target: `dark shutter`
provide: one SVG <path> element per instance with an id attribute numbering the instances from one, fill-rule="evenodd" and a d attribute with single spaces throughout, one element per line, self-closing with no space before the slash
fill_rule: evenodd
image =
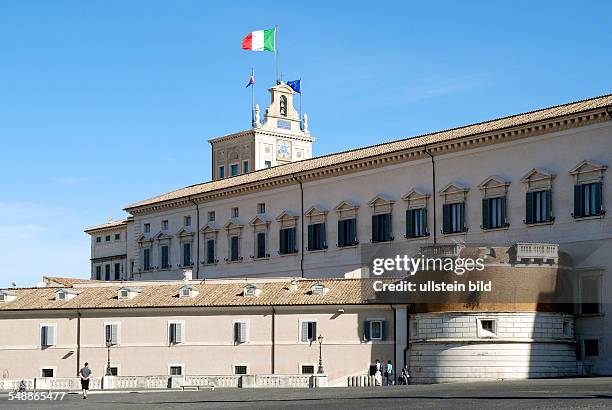
<path id="1" fill-rule="evenodd" d="M 326 239 L 326 224 L 324 223 L 320 223 L 322 224 L 319 224 L 317 244 L 319 248 L 320 249 L 321 249 L 325 248 L 327 244 Z"/>
<path id="2" fill-rule="evenodd" d="M 595 211 L 597 215 L 601 215 L 603 212 L 602 191 L 602 182 L 598 182 L 593 184 L 593 186 L 595 190 Z"/>
<path id="3" fill-rule="evenodd" d="M 280 247 L 279 252 L 280 254 L 284 254 L 287 253 L 287 242 L 286 231 L 285 229 L 281 229 L 280 232 Z"/>
<path id="4" fill-rule="evenodd" d="M 573 213 L 574 218 L 579 218 L 583 216 L 583 191 L 584 193 L 583 185 L 575 185 L 574 188 L 574 215 Z"/>
<path id="5" fill-rule="evenodd" d="M 237 236 L 233 236 L 231 240 L 231 259 L 234 260 L 234 261 L 239 259 L 238 252 L 239 251 L 238 247 L 239 241 L 238 243 L 239 238 Z"/>
<path id="6" fill-rule="evenodd" d="M 491 201 L 487 198 L 483 199 L 482 200 L 482 228 L 485 229 L 489 229 L 490 227 L 490 207 Z"/>
<path id="7" fill-rule="evenodd" d="M 450 231 L 450 227 L 451 217 L 450 219 L 451 206 L 448 204 L 444 204 L 443 207 L 443 233 L 449 233 Z"/>
<path id="8" fill-rule="evenodd" d="M 406 238 L 410 238 L 414 237 L 413 232 L 413 225 L 414 211 L 412 210 L 407 210 L 406 213 Z"/>
<path id="9" fill-rule="evenodd" d="M 344 237 L 343 226 L 343 222 L 344 221 L 340 220 L 338 222 L 338 246 L 340 247 L 344 246 Z"/>
<path id="10" fill-rule="evenodd" d="M 534 205 L 533 201 L 534 197 L 534 193 L 532 192 L 527 192 L 526 195 L 525 216 L 525 223 L 528 224 L 532 224 L 534 221 Z"/>
<path id="11" fill-rule="evenodd" d="M 547 208 L 546 211 L 546 221 L 552 221 L 552 194 L 551 190 L 547 190 L 549 191 L 545 191 L 544 196 L 545 194 Z"/>
<path id="12" fill-rule="evenodd" d="M 466 230 L 465 217 L 465 202 L 458 204 L 459 208 L 460 219 L 459 228 L 459 232 L 465 232 Z"/>
<path id="13" fill-rule="evenodd" d="M 311 250 L 318 249 L 314 242 L 314 230 L 315 226 L 311 224 L 309 225 L 308 226 L 308 250 Z"/>
<path id="14" fill-rule="evenodd" d="M 355 245 L 357 241 L 356 230 L 356 218 L 354 218 L 350 220 L 349 227 L 349 240 L 351 241 L 350 245 Z"/>
<path id="15" fill-rule="evenodd" d="M 207 263 L 211 264 L 215 262 L 214 247 L 214 241 L 213 239 L 209 239 L 207 242 Z"/>
<path id="16" fill-rule="evenodd" d="M 258 258 L 262 258 L 266 256 L 266 235 L 264 232 L 261 232 L 257 233 L 257 256 Z"/>
<path id="17" fill-rule="evenodd" d="M 386 321 L 382 320 L 384 321 L 381 321 L 381 340 L 386 340 L 387 338 L 387 336 Z"/>
<path id="18" fill-rule="evenodd" d="M 379 233 L 379 219 L 378 215 L 372 215 L 372 228 L 371 226 L 372 232 L 372 241 L 375 242 L 381 240 Z"/>
<path id="19" fill-rule="evenodd" d="M 364 339 L 367 341 L 371 340 L 370 339 L 370 321 L 364 321 Z"/>
<path id="20" fill-rule="evenodd" d="M 288 253 L 295 253 L 296 251 L 296 230 L 295 228 L 291 228 L 287 230 L 288 238 L 287 242 L 288 250 L 287 248 Z"/>
<path id="21" fill-rule="evenodd" d="M 422 230 L 421 235 L 424 236 L 429 233 L 428 226 L 428 212 L 426 207 L 424 208 L 423 208 L 421 213 L 422 223 Z"/>
<path id="22" fill-rule="evenodd" d="M 383 234 L 383 238 L 386 242 L 391 240 L 391 213 L 387 214 L 386 213 L 383 217 L 384 224 L 383 225 L 384 230 Z"/>
<path id="23" fill-rule="evenodd" d="M 504 227 L 508 226 L 507 213 L 507 200 L 506 196 L 504 196 L 500 198 L 501 216 L 501 226 Z"/>

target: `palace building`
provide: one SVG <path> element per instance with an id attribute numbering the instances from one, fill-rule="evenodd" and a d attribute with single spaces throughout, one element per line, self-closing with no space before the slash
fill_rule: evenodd
<path id="1" fill-rule="evenodd" d="M 115 335 L 118 374 L 138 376 L 175 373 L 195 375 L 310 373 L 317 357 L 311 346 L 318 332 L 324 337 L 330 385 L 346 385 L 346 378 L 367 373 L 367 365 L 375 359 L 392 360 L 397 370 L 407 363 L 415 383 L 612 374 L 612 319 L 610 315 L 612 224 L 606 210 L 612 199 L 607 166 L 612 162 L 612 94 L 358 149 L 314 157 L 307 115 L 300 117 L 293 105 L 294 90 L 282 83 L 270 89 L 271 101 L 261 120 L 257 106 L 252 129 L 212 139 L 212 181 L 178 189 L 125 207 L 130 217 L 86 229 L 91 238 L 91 282 L 61 287 L 55 284 L 39 289 L 7 290 L 0 306 L 0 322 L 27 317 L 31 371 L 38 374 L 45 365 L 63 375 L 74 374 L 79 360 L 63 366 L 57 358 L 78 348 L 80 358 L 95 357 L 104 362 L 104 336 Z M 494 283 L 502 299 L 485 299 L 479 294 L 469 301 L 391 299 L 370 292 L 374 278 L 369 267 L 370 255 L 383 252 L 455 258 L 475 255 L 485 260 L 486 268 L 478 277 L 506 278 Z M 43 326 L 50 326 L 58 344 L 44 349 L 39 342 Z M 235 341 L 244 320 L 248 343 Z M 145 354 L 151 361 L 134 363 L 128 358 Z M 564 299 L 551 302 L 547 295 L 563 293 Z M 7 334 L 2 345 L 18 345 Z M 80 320 L 80 335 L 77 343 L 75 325 Z"/>

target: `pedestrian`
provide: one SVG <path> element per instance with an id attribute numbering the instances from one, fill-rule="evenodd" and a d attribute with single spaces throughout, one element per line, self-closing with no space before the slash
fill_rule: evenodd
<path id="1" fill-rule="evenodd" d="M 90 376 L 92 373 L 91 369 L 88 366 L 88 362 L 84 362 L 84 367 L 79 370 L 79 375 L 80 375 L 82 391 L 83 395 L 83 399 L 87 399 L 87 392 L 89 389 L 89 380 Z"/>
<path id="2" fill-rule="evenodd" d="M 378 386 L 382 386 L 382 365 L 378 359 L 376 359 L 375 362 L 375 372 L 374 376 L 375 380 L 375 385 Z"/>
<path id="3" fill-rule="evenodd" d="M 401 384 L 406 385 L 408 385 L 410 376 L 408 372 L 408 365 L 406 364 L 402 369 L 401 374 L 400 381 L 401 379 Z"/>
<path id="4" fill-rule="evenodd" d="M 395 384 L 394 383 L 393 367 L 391 361 L 392 360 L 388 360 L 385 370 L 384 374 L 386 379 L 386 384 L 387 386 Z"/>

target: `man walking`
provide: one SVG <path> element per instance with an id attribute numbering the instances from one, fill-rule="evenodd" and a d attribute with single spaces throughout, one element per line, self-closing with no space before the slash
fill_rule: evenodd
<path id="1" fill-rule="evenodd" d="M 384 374 L 386 379 L 386 385 L 389 386 L 394 384 L 394 379 L 393 368 L 391 360 L 388 360 L 385 370 Z"/>
<path id="2" fill-rule="evenodd" d="M 84 365 L 84 367 L 79 370 L 80 380 L 81 378 L 81 384 L 83 395 L 83 399 L 87 399 L 87 392 L 89 389 L 89 379 L 92 372 L 90 368 L 89 369 L 88 364 L 87 361 Z"/>

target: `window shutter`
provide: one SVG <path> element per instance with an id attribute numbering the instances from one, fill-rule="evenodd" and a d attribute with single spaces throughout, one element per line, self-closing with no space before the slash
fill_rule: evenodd
<path id="1" fill-rule="evenodd" d="M 105 342 L 107 342 L 111 341 L 112 337 L 111 331 L 112 333 L 111 325 L 105 325 Z"/>
<path id="2" fill-rule="evenodd" d="M 420 235 L 424 235 L 429 233 L 428 224 L 428 214 L 427 207 L 426 207 L 422 209 L 421 217 L 422 219 L 421 221 L 423 230 Z"/>
<path id="3" fill-rule="evenodd" d="M 370 331 L 370 321 L 364 321 L 364 339 L 367 341 L 371 340 Z"/>
<path id="4" fill-rule="evenodd" d="M 411 238 L 414 237 L 413 232 L 413 224 L 414 212 L 411 210 L 406 210 L 406 232 L 405 234 L 407 238 Z"/>
<path id="5" fill-rule="evenodd" d="M 387 338 L 386 321 L 382 320 L 384 321 L 381 321 L 381 340 L 386 340 Z"/>
<path id="6" fill-rule="evenodd" d="M 459 204 L 460 218 L 459 228 L 461 232 L 465 232 L 466 231 L 465 214 L 465 202 Z"/>
<path id="7" fill-rule="evenodd" d="M 451 206 L 448 204 L 444 204 L 443 207 L 443 233 L 450 233 L 450 219 Z"/>
<path id="8" fill-rule="evenodd" d="M 377 215 L 372 215 L 372 227 L 371 225 L 372 233 L 372 241 L 375 242 L 380 240 L 379 233 L 379 219 Z"/>
<path id="9" fill-rule="evenodd" d="M 113 345 L 117 345 L 118 343 L 118 325 L 116 324 L 112 324 L 111 326 L 110 324 L 111 336 L 111 342 Z"/>
<path id="10" fill-rule="evenodd" d="M 47 331 L 48 327 L 46 326 L 42 326 L 41 329 L 41 346 L 47 346 Z"/>
<path id="11" fill-rule="evenodd" d="M 176 324 L 174 323 L 170 323 L 169 328 L 169 341 L 172 345 L 172 343 L 176 343 Z"/>
<path id="12" fill-rule="evenodd" d="M 525 217 L 525 223 L 528 224 L 532 224 L 534 221 L 534 217 L 533 219 L 534 213 L 533 199 L 534 193 L 532 192 L 527 192 L 526 194 Z"/>
<path id="13" fill-rule="evenodd" d="M 501 222 L 503 227 L 505 227 L 508 225 L 507 214 L 507 200 L 506 196 L 504 196 L 500 198 L 501 216 Z"/>
<path id="14" fill-rule="evenodd" d="M 296 228 L 292 228 L 288 229 L 288 253 L 294 253 L 296 250 Z"/>
<path id="15" fill-rule="evenodd" d="M 351 241 L 350 245 L 355 245 L 357 241 L 356 228 L 356 224 L 357 220 L 358 219 L 354 218 L 350 220 L 349 227 L 349 233 L 350 231 L 349 240 Z"/>
<path id="16" fill-rule="evenodd" d="M 327 243 L 326 238 L 326 223 L 322 223 L 318 226 L 320 226 L 318 234 L 318 243 L 320 248 L 322 248 L 326 247 Z"/>
<path id="17" fill-rule="evenodd" d="M 246 338 L 247 332 L 247 323 L 245 322 L 241 322 L 239 323 L 240 327 L 240 342 L 243 343 L 247 341 L 247 336 Z"/>
<path id="18" fill-rule="evenodd" d="M 384 221 L 384 239 L 386 240 L 390 240 L 391 238 L 391 213 L 385 215 L 383 219 Z"/>
<path id="19" fill-rule="evenodd" d="M 311 322 L 312 324 L 312 340 L 316 340 L 317 338 L 317 323 L 315 322 Z"/>
<path id="20" fill-rule="evenodd" d="M 54 326 L 48 326 L 47 329 L 46 346 L 53 346 L 56 344 L 55 341 L 55 334 L 54 330 L 55 330 Z"/>
<path id="21" fill-rule="evenodd" d="M 490 217 L 490 202 L 488 198 L 484 198 L 483 200 L 482 198 L 482 228 L 485 229 L 489 229 L 490 227 L 489 223 Z"/>
<path id="22" fill-rule="evenodd" d="M 239 258 L 238 253 L 238 238 L 237 236 L 233 236 L 231 240 L 231 258 L 232 260 L 236 260 Z"/>
<path id="23" fill-rule="evenodd" d="M 344 246 L 344 237 L 343 226 L 343 222 L 344 221 L 340 220 L 338 222 L 338 246 Z"/>
<path id="24" fill-rule="evenodd" d="M 314 225 L 310 224 L 308 226 L 308 250 L 312 250 L 315 249 L 314 238 Z"/>
<path id="25" fill-rule="evenodd" d="M 238 322 L 234 322 L 233 331 L 234 329 L 234 343 L 239 343 L 240 341 L 240 323 Z"/>
<path id="26" fill-rule="evenodd" d="M 301 322 L 301 341 L 303 342 L 307 342 L 308 340 L 308 322 Z"/>
<path id="27" fill-rule="evenodd" d="M 175 326 L 175 342 L 177 343 L 181 343 L 182 341 L 182 323 L 176 323 Z"/>
<path id="28" fill-rule="evenodd" d="M 215 256 L 214 253 L 214 241 L 213 239 L 209 239 L 207 242 L 207 262 L 210 263 L 214 263 Z"/>
<path id="29" fill-rule="evenodd" d="M 546 205 L 547 205 L 546 214 L 546 220 L 548 221 L 552 221 L 552 194 L 551 190 L 547 190 L 549 191 L 545 191 Z"/>
<path id="30" fill-rule="evenodd" d="M 282 254 L 286 253 L 287 245 L 286 230 L 282 229 L 281 229 L 279 233 L 280 244 L 279 245 L 279 253 Z"/>
<path id="31" fill-rule="evenodd" d="M 575 185 L 574 188 L 574 215 L 572 215 L 576 218 L 579 218 L 583 216 L 583 185 Z"/>
<path id="32" fill-rule="evenodd" d="M 600 215 L 603 213 L 602 189 L 602 182 L 598 182 L 593 185 L 593 186 L 595 190 L 595 209 L 597 214 Z"/>

